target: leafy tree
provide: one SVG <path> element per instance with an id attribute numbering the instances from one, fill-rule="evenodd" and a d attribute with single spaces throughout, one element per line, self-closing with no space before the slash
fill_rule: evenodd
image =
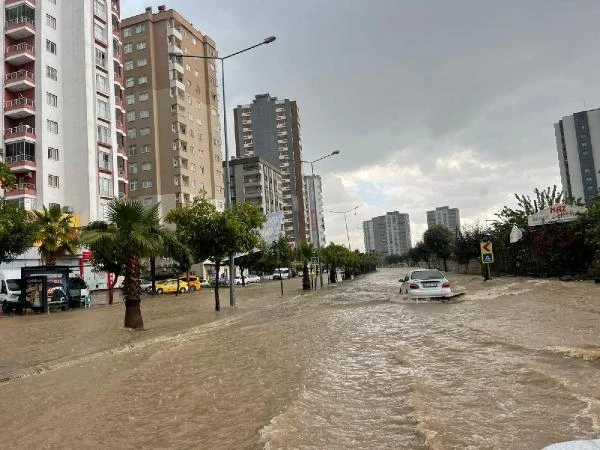
<path id="1" fill-rule="evenodd" d="M 397 264 L 403 261 L 403 257 L 401 255 L 395 254 L 390 254 L 385 257 L 385 263 L 389 265 Z"/>
<path id="2" fill-rule="evenodd" d="M 113 199 L 107 204 L 109 225 L 105 230 L 85 230 L 82 234 L 81 241 L 90 246 L 106 244 L 110 246 L 115 245 L 121 245 L 125 262 L 123 270 L 124 279 L 122 292 L 125 300 L 125 312 L 124 327 L 142 331 L 144 327 L 140 305 L 141 301 L 140 275 L 141 271 L 140 258 L 160 253 L 164 248 L 163 237 L 159 231 L 158 203 L 147 209 L 141 202 L 134 200 Z"/>
<path id="3" fill-rule="evenodd" d="M 600 195 L 597 195 L 594 199 L 588 206 L 587 211 L 579 215 L 578 224 L 581 228 L 585 243 L 592 257 L 591 265 L 589 270 L 591 277 L 600 278 Z"/>
<path id="4" fill-rule="evenodd" d="M 32 218 L 32 214 L 12 203 L 6 201 L 0 197 L 0 263 L 12 261 L 15 257 L 23 253 L 34 244 L 35 228 Z"/>
<path id="5" fill-rule="evenodd" d="M 430 259 L 431 261 L 431 253 L 429 249 L 425 245 L 423 241 L 419 241 L 416 246 L 411 248 L 408 253 L 408 258 L 412 261 L 412 265 L 416 265 L 422 261 L 427 263 L 429 268 L 431 268 Z"/>
<path id="6" fill-rule="evenodd" d="M 349 251 L 345 246 L 335 244 L 332 242 L 326 247 L 322 248 L 322 256 L 325 264 L 329 270 L 329 279 L 330 283 L 337 283 L 337 269 L 345 265 Z"/>
<path id="7" fill-rule="evenodd" d="M 469 262 L 473 259 L 480 257 L 480 246 L 484 233 L 479 224 L 477 224 L 472 227 L 460 229 L 454 240 L 453 252 L 459 265 L 465 265 L 467 273 Z"/>
<path id="8" fill-rule="evenodd" d="M 41 258 L 47 266 L 52 266 L 56 265 L 57 260 L 69 254 L 74 256 L 77 252 L 78 246 L 78 230 L 74 227 L 72 222 L 73 218 L 72 214 L 63 213 L 58 205 L 47 208 L 44 206 L 42 211 L 34 211 L 36 231 L 35 240 L 40 244 L 38 249 Z"/>
<path id="9" fill-rule="evenodd" d="M 87 246 L 92 253 L 91 265 L 98 271 L 114 273 L 114 278 L 113 282 L 108 284 L 109 298 L 109 304 L 113 304 L 114 299 L 113 290 L 118 278 L 123 273 L 126 262 L 122 242 L 103 240 L 88 244 Z M 88 231 L 95 231 L 106 232 L 110 229 L 116 226 L 103 221 L 93 221 L 83 228 L 82 237 Z M 117 232 L 114 229 L 110 232 Z"/>
<path id="10" fill-rule="evenodd" d="M 424 244 L 430 252 L 443 260 L 444 266 L 444 270 L 447 271 L 447 259 L 451 256 L 452 250 L 452 245 L 453 237 L 451 232 L 445 227 L 441 225 L 431 226 L 424 234 L 423 239 Z"/>
<path id="11" fill-rule="evenodd" d="M 303 242 L 297 250 L 296 252 L 298 260 L 302 261 L 302 284 L 303 290 L 310 290 L 311 286 L 309 268 L 309 264 L 311 260 L 311 257 L 315 255 L 315 248 L 313 244 L 305 242 Z"/>
<path id="12" fill-rule="evenodd" d="M 16 182 L 16 176 L 12 173 L 10 168 L 4 163 L 0 162 L 0 189 L 3 188 L 10 187 L 14 186 Z"/>

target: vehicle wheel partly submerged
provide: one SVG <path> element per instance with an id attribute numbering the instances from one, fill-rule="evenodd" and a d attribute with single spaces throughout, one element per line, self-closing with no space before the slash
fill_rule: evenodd
<path id="1" fill-rule="evenodd" d="M 185 293 L 186 291 L 187 290 L 183 287 L 181 287 L 179 291 L 181 294 Z"/>
<path id="2" fill-rule="evenodd" d="M 191 287 L 190 285 L 190 291 L 192 291 L 192 292 L 196 290 L 196 288 L 193 284 Z"/>
<path id="3" fill-rule="evenodd" d="M 162 288 L 158 288 L 156 291 L 156 292 L 158 295 L 162 295 L 163 294 L 163 290 Z"/>

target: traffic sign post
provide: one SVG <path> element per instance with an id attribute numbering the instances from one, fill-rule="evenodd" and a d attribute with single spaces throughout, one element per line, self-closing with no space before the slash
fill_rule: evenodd
<path id="1" fill-rule="evenodd" d="M 487 277 L 488 280 L 491 280 L 491 273 L 490 264 L 494 262 L 492 242 L 488 241 L 480 242 L 481 258 L 482 263 L 486 265 Z"/>
<path id="2" fill-rule="evenodd" d="M 319 266 L 319 257 L 311 257 L 311 263 L 313 275 L 313 284 L 315 291 L 317 288 L 317 269 Z"/>

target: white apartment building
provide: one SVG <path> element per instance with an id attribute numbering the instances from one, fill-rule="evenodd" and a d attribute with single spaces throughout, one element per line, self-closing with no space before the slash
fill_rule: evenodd
<path id="1" fill-rule="evenodd" d="M 580 198 L 588 203 L 598 194 L 600 163 L 600 109 L 575 113 L 565 117 L 554 125 L 560 172 L 563 191 L 567 195 L 576 199 Z"/>
<path id="2" fill-rule="evenodd" d="M 322 190 L 322 181 L 320 175 L 309 175 L 305 177 L 305 184 L 307 195 L 310 241 L 313 245 L 322 247 L 326 246 L 325 226 L 324 217 L 324 208 Z"/>
<path id="3" fill-rule="evenodd" d="M 363 226 L 365 249 L 366 252 L 373 251 L 381 255 L 403 255 L 407 253 L 411 247 L 411 236 L 409 215 L 395 211 L 388 212 L 383 216 L 373 217 L 371 220 L 363 222 Z"/>
<path id="4" fill-rule="evenodd" d="M 443 206 L 431 211 L 427 211 L 427 222 L 428 228 L 439 225 L 443 226 L 454 234 L 456 234 L 460 229 L 460 216 L 458 208 L 450 208 L 447 206 Z"/>
<path id="5" fill-rule="evenodd" d="M 6 190 L 5 198 L 28 209 L 40 209 L 55 204 L 75 215 L 82 224 L 105 217 L 105 206 L 114 196 L 126 196 L 127 190 L 123 96 L 120 26 L 120 0 L 5 0 L 2 11 L 4 26 L 3 40 L 4 62 L 2 66 L 4 119 L 2 126 L 4 161 L 17 177 L 16 187 Z"/>

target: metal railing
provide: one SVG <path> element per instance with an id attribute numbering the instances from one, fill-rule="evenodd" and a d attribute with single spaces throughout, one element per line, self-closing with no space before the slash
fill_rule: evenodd
<path id="1" fill-rule="evenodd" d="M 26 133 L 30 133 L 34 135 L 36 134 L 35 130 L 36 129 L 28 125 L 18 125 L 20 126 L 5 129 L 5 136 L 9 136 L 13 134 Z"/>
<path id="2" fill-rule="evenodd" d="M 5 54 L 14 53 L 29 50 L 33 53 L 34 53 L 34 46 L 31 45 L 27 43 L 20 43 L 10 46 L 6 47 L 6 49 Z"/>
<path id="3" fill-rule="evenodd" d="M 12 163 L 24 161 L 28 161 L 35 162 L 35 156 L 33 155 L 21 154 L 20 155 L 8 156 L 5 157 L 5 163 Z"/>
<path id="4" fill-rule="evenodd" d="M 25 24 L 29 24 L 35 27 L 35 20 L 25 16 L 22 16 L 17 18 L 8 20 L 5 22 L 5 26 L 8 27 L 25 23 Z"/>
<path id="5" fill-rule="evenodd" d="M 5 109 L 18 108 L 16 107 L 30 106 L 35 109 L 35 101 L 25 97 L 21 97 L 16 99 L 5 101 L 5 106 L 4 104 Z"/>
<path id="6" fill-rule="evenodd" d="M 18 71 L 5 74 L 5 81 L 10 82 L 10 81 L 14 81 L 25 78 L 30 78 L 34 82 L 35 78 L 34 74 L 29 71 L 24 69 L 23 69 L 18 70 Z"/>

